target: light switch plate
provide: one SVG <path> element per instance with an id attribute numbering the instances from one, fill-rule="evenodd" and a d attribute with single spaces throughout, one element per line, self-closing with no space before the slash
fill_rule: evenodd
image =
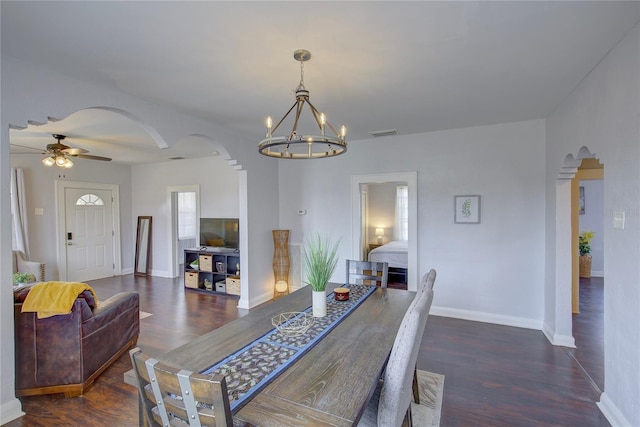
<path id="1" fill-rule="evenodd" d="M 613 228 L 616 229 L 624 229 L 625 225 L 625 212 L 623 211 L 614 211 L 613 214 Z"/>
<path id="2" fill-rule="evenodd" d="M 42 216 L 44 213 L 44 209 L 42 208 L 35 208 L 35 215 L 38 216 Z"/>

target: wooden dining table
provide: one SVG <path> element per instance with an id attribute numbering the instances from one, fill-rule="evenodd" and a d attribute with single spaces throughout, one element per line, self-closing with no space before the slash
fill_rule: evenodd
<path id="1" fill-rule="evenodd" d="M 415 296 L 415 292 L 379 287 L 333 329 L 241 407 L 233 413 L 234 425 L 270 427 L 326 425 L 335 426 L 347 426 L 356 425 L 374 391 L 385 366 L 402 319 Z M 157 357 L 161 361 L 169 362 L 195 372 L 201 372 L 238 350 L 260 338 L 273 329 L 271 318 L 283 312 L 303 311 L 311 305 L 311 288 L 307 286 L 275 301 L 253 308 L 248 314 Z M 130 370 L 125 376 L 125 382 L 135 385 L 137 380 Z M 342 284 L 328 284 L 327 293 Z"/>

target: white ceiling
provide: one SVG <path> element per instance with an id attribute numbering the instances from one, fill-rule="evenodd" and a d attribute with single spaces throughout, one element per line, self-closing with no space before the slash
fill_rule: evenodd
<path id="1" fill-rule="evenodd" d="M 300 47 L 312 51 L 312 59 L 305 64 L 305 83 L 313 102 L 336 127 L 346 123 L 350 142 L 369 138 L 368 132 L 392 128 L 406 134 L 546 117 L 640 19 L 640 2 L 589 1 L 527 2 L 266 2 L 21 2 L 1 1 L 2 53 L 84 80 L 108 86 L 154 102 L 162 103 L 221 125 L 236 133 L 241 143 L 256 144 L 264 135 L 264 116 L 281 117 L 294 101 L 292 91 L 299 81 L 299 66 L 291 54 Z M 67 144 L 89 149 L 91 154 L 118 157 L 123 135 L 143 145 L 153 143 L 121 120 L 115 123 L 116 115 L 106 113 L 97 117 L 77 117 L 11 134 L 11 143 L 41 147 L 52 141 L 52 131 L 76 136 Z M 187 152 L 192 142 L 181 142 L 171 155 L 162 152 L 162 159 Z"/>

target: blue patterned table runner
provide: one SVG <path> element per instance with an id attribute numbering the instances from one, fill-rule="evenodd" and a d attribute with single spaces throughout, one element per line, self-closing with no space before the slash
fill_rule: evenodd
<path id="1" fill-rule="evenodd" d="M 320 318 L 316 317 L 311 327 L 304 333 L 298 336 L 288 336 L 283 334 L 275 328 L 243 348 L 202 372 L 207 375 L 214 374 L 220 374 L 226 377 L 227 387 L 231 410 L 235 413 L 258 392 L 301 357 L 351 313 L 361 303 L 376 290 L 376 286 L 360 285 L 344 285 L 350 289 L 350 296 L 348 301 L 335 301 L 333 292 L 327 296 L 327 315 Z M 312 312 L 312 306 L 303 311 L 307 313 Z"/>

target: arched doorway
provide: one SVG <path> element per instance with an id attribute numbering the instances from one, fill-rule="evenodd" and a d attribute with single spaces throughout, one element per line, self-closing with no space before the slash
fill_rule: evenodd
<path id="1" fill-rule="evenodd" d="M 604 245 L 604 167 L 597 158 L 583 158 L 572 182 L 572 241 L 578 246 L 579 236 L 594 235 L 588 242 L 589 255 L 579 256 L 578 248 L 574 249 L 572 263 L 572 333 L 577 347 L 566 351 L 572 357 L 595 391 L 600 395 L 604 387 Z M 583 251 L 588 249 L 582 244 Z"/>
<path id="2" fill-rule="evenodd" d="M 582 147 L 576 155 L 568 154 L 565 158 L 556 180 L 555 266 L 554 270 L 555 276 L 554 285 L 551 290 L 554 303 L 553 322 L 553 332 L 544 329 L 545 334 L 552 344 L 572 348 L 576 347 L 573 329 L 573 313 L 578 311 L 579 295 L 578 238 L 579 232 L 579 182 L 581 178 L 590 178 L 595 179 L 603 177 L 603 171 L 588 171 L 588 169 L 602 169 L 595 155 L 586 147 Z M 567 350 L 570 355 L 574 356 L 574 350 Z M 579 169 L 585 163 L 584 172 Z"/>
<path id="3" fill-rule="evenodd" d="M 156 131 L 129 112 L 109 107 L 96 107 L 79 110 L 60 120 L 51 119 L 45 123 L 35 123 L 30 121 L 28 126 L 10 126 L 10 142 L 13 156 L 21 157 L 23 166 L 30 167 L 30 179 L 34 202 L 40 212 L 31 221 L 34 238 L 40 240 L 33 245 L 36 249 L 35 257 L 43 256 L 52 278 L 65 278 L 65 257 L 61 255 L 66 247 L 65 232 L 53 215 L 57 210 L 53 194 L 52 182 L 91 181 L 110 183 L 119 188 L 123 200 L 113 218 L 121 218 L 121 233 L 116 229 L 113 234 L 118 238 L 122 235 L 122 253 L 120 242 L 113 243 L 116 249 L 114 270 L 116 274 L 132 272 L 133 248 L 128 237 L 135 234 L 135 224 L 129 217 L 134 218 L 138 215 L 149 215 L 152 208 L 158 214 L 159 206 L 150 205 L 140 198 L 140 194 L 134 194 L 131 165 L 138 162 L 151 163 L 170 160 L 174 156 L 186 153 L 186 159 L 207 157 L 216 149 L 221 160 L 229 165 L 231 171 L 239 174 L 241 168 L 231 158 L 228 152 L 210 137 L 200 134 L 185 135 L 180 139 L 173 139 L 174 145 L 169 148 L 164 138 Z M 99 162 L 89 159 L 75 159 L 72 169 L 46 168 L 40 162 L 43 157 L 42 152 L 46 145 L 55 142 L 51 134 L 65 134 L 70 136 L 64 141 L 74 148 L 88 149 L 89 153 L 114 158 L 113 162 Z M 164 248 L 171 246 L 168 241 L 166 245 L 159 245 L 163 257 L 156 256 L 160 265 L 169 265 L 161 260 L 166 256 Z M 23 146 L 23 154 L 13 152 L 13 144 L 17 141 L 17 145 Z M 129 161 L 118 161 L 115 150 L 124 155 Z M 157 275 L 164 276 L 163 271 L 155 271 Z M 161 226 L 165 221 L 153 222 Z"/>

